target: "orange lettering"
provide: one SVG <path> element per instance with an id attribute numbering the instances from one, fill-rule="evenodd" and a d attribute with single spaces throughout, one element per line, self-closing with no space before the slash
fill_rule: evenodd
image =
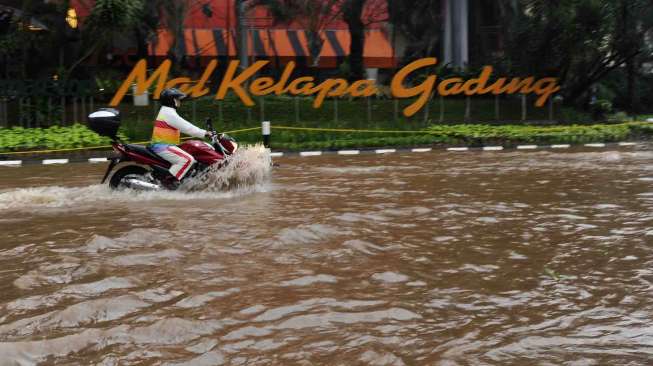
<path id="1" fill-rule="evenodd" d="M 252 106 L 255 104 L 249 95 L 243 87 L 242 84 L 260 69 L 266 65 L 269 61 L 260 60 L 255 63 L 241 72 L 238 76 L 234 78 L 236 72 L 240 61 L 231 61 L 226 72 L 223 80 L 221 83 L 215 98 L 220 100 L 224 98 L 228 90 L 231 89 L 241 100 L 246 106 Z"/>
<path id="2" fill-rule="evenodd" d="M 313 80 L 315 79 L 312 77 L 299 77 L 291 82 L 285 90 L 289 91 L 292 95 L 297 95 L 301 94 L 308 95 L 312 94 L 311 91 L 314 85 Z M 299 85 L 300 83 L 305 83 L 300 89 Z"/>
<path id="3" fill-rule="evenodd" d="M 253 80 L 250 86 L 250 90 L 252 94 L 259 96 L 267 95 L 273 92 L 275 88 L 269 88 L 274 84 L 274 80 L 270 77 L 263 77 Z"/>
<path id="4" fill-rule="evenodd" d="M 171 66 L 171 60 L 164 60 L 149 78 L 147 78 L 147 61 L 144 59 L 140 59 L 115 94 L 109 104 L 111 106 L 117 106 L 121 101 L 128 90 L 132 83 L 136 82 L 136 94 L 142 94 L 157 80 L 157 86 L 153 95 L 154 99 L 158 99 L 160 94 L 164 88 L 165 83 Z"/>
<path id="5" fill-rule="evenodd" d="M 413 103 L 404 109 L 403 114 L 408 117 L 413 115 L 423 107 L 430 97 L 436 80 L 436 75 L 429 75 L 421 84 L 411 88 L 405 88 L 403 85 L 404 80 L 408 74 L 420 68 L 427 66 L 435 65 L 437 62 L 437 58 L 424 58 L 410 63 L 398 71 L 391 81 L 391 91 L 393 96 L 400 98 L 409 98 L 419 94 L 418 99 Z"/>
<path id="6" fill-rule="evenodd" d="M 318 108 L 322 105 L 323 101 L 327 95 L 331 96 L 336 95 L 341 95 L 347 88 L 348 84 L 345 79 L 337 78 L 339 79 L 328 79 L 326 80 L 315 88 L 311 90 L 311 94 L 316 92 L 318 93 L 313 103 L 313 108 Z M 335 87 L 335 90 L 331 90 Z"/>
<path id="7" fill-rule="evenodd" d="M 207 66 L 207 67 L 199 81 L 191 90 L 191 97 L 199 97 L 208 94 L 209 89 L 204 87 L 205 83 L 213 72 L 217 65 L 217 60 L 211 60 Z"/>

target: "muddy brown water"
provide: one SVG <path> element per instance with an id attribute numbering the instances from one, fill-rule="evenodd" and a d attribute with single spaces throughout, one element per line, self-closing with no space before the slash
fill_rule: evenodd
<path id="1" fill-rule="evenodd" d="M 279 158 L 281 166 L 253 185 L 228 191 L 150 194 L 111 193 L 97 184 L 105 165 L 30 166 L 0 169 L 0 365 L 48 364 L 329 365 L 645 365 L 653 363 L 653 145 L 639 145 L 632 148 L 533 152 L 438 152 L 403 154 Z"/>

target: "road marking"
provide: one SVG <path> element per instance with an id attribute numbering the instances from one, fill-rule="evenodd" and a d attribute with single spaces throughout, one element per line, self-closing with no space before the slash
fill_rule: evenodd
<path id="1" fill-rule="evenodd" d="M 88 161 L 90 163 L 99 163 L 108 161 L 108 159 L 104 157 L 100 158 L 89 158 Z"/>
<path id="2" fill-rule="evenodd" d="M 340 150 L 336 153 L 338 153 L 338 155 L 358 155 L 360 152 L 360 150 Z"/>
<path id="3" fill-rule="evenodd" d="M 519 145 L 518 144 L 517 149 L 522 150 L 538 149 L 538 145 Z"/>
<path id="4" fill-rule="evenodd" d="M 65 164 L 69 163 L 69 159 L 46 159 L 42 161 L 43 166 L 44 165 L 59 164 Z"/>
<path id="5" fill-rule="evenodd" d="M 547 146 L 529 145 L 517 145 L 516 150 L 531 150 L 541 148 L 564 149 L 570 148 L 573 145 L 567 144 L 555 144 Z M 65 164 L 70 163 L 70 159 L 42 159 L 42 165 Z M 19 166 L 23 165 L 23 160 L 0 160 L 0 166 Z M 338 150 L 336 155 L 357 155 L 361 154 L 362 150 Z M 469 151 L 476 147 L 447 147 L 446 151 L 459 152 Z M 301 156 L 319 156 L 325 153 L 322 151 L 303 151 L 298 153 Z M 506 149 L 502 146 L 485 146 L 480 148 L 483 151 L 500 151 Z M 400 151 L 421 152 L 426 152 L 433 151 L 433 148 L 411 148 Z M 395 153 L 398 149 L 377 149 L 372 151 L 377 154 Z M 110 159 L 101 157 L 103 158 L 88 158 L 87 163 L 99 163 L 106 162 Z M 598 148 L 607 146 L 607 143 L 587 143 L 582 146 L 589 147 L 593 147 Z M 635 146 L 639 142 L 617 142 L 613 145 L 622 146 Z M 270 157 L 281 157 L 288 153 L 280 152 L 270 152 Z"/>
<path id="6" fill-rule="evenodd" d="M 300 156 L 317 156 L 322 155 L 322 151 L 302 151 L 304 152 L 300 152 Z"/>
<path id="7" fill-rule="evenodd" d="M 10 160 L 6 161 L 0 161 L 0 166 L 18 166 L 22 165 L 22 160 Z"/>

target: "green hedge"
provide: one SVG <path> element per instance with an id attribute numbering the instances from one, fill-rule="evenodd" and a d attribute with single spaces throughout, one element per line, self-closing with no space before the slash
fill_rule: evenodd
<path id="1" fill-rule="evenodd" d="M 47 128 L 24 128 L 20 127 L 6 128 L 0 128 L 0 151 L 18 151 L 44 149 L 57 149 L 87 147 L 91 147 L 110 144 L 111 140 L 100 136 L 83 125 L 79 124 L 66 127 L 54 126 Z M 125 138 L 123 134 L 121 138 Z"/>
<path id="2" fill-rule="evenodd" d="M 443 98 L 442 105 L 438 97 L 430 101 L 429 106 L 410 117 L 403 116 L 402 110 L 415 101 L 411 99 L 396 100 L 379 98 L 367 100 L 362 98 L 346 99 L 327 99 L 319 109 L 312 108 L 313 99 L 283 96 L 268 96 L 254 99 L 256 106 L 247 107 L 230 93 L 225 100 L 219 101 L 205 97 L 183 102 L 179 112 L 181 116 L 201 127 L 207 117 L 212 118 L 215 127 L 221 130 L 229 130 L 259 126 L 261 121 L 268 120 L 277 125 L 304 127 L 409 130 L 418 130 L 440 121 L 441 116 L 444 125 L 461 124 L 465 119 L 465 98 Z M 473 122 L 494 125 L 513 123 L 521 120 L 521 99 L 514 97 L 500 98 L 500 120 L 495 120 L 495 101 L 491 98 L 471 98 L 470 114 Z M 125 102 L 118 108 L 122 114 L 124 131 L 131 139 L 140 140 L 150 138 L 152 122 L 158 109 L 158 102 L 148 107 L 137 107 Z M 554 119 L 582 124 L 590 123 L 591 119 L 587 114 L 566 108 L 562 108 L 556 104 Z M 548 111 L 547 107 L 535 108 L 529 98 L 528 105 L 527 122 L 542 123 L 548 119 Z M 444 107 L 442 116 L 439 110 Z M 299 113 L 294 112 L 297 105 Z M 337 116 L 335 112 L 337 104 Z"/>
<path id="3" fill-rule="evenodd" d="M 498 145 L 509 146 L 521 143 L 546 144 L 567 143 L 611 142 L 638 139 L 649 139 L 653 134 L 653 124 L 644 122 L 629 122 L 618 124 L 578 125 L 564 126 L 494 125 L 481 124 L 433 125 L 413 133 L 398 134 L 363 132 L 300 131 L 272 129 L 272 145 L 274 149 L 298 150 L 303 149 L 336 149 L 364 147 L 435 145 Z M 77 124 L 69 127 L 52 127 L 45 129 L 5 128 L 0 130 L 0 151 L 9 151 L 87 147 L 110 144 L 109 139 L 100 137 L 82 125 Z M 261 140 L 260 131 L 253 131 L 233 134 L 242 143 L 255 143 Z M 123 132 L 120 138 L 127 140 Z"/>
<path id="4" fill-rule="evenodd" d="M 289 131 L 278 133 L 273 130 L 272 135 L 272 144 L 274 148 L 294 150 L 305 149 L 336 149 L 358 147 L 404 146 L 429 145 L 452 145 L 474 146 L 493 145 L 512 146 L 525 143 L 540 144 L 560 144 L 565 143 L 572 144 L 596 142 L 611 142 L 635 139 L 650 139 L 653 135 L 653 124 L 630 122 L 632 123 L 611 124 L 559 126 L 489 125 L 434 125 L 427 128 L 421 134 L 409 135 L 389 135 L 364 133 L 358 134 L 348 134 L 338 137 L 332 133 L 318 132 L 302 132 L 300 137 L 286 138 Z"/>

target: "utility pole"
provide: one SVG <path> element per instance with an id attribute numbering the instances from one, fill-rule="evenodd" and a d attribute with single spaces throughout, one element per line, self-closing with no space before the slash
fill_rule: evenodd
<path id="1" fill-rule="evenodd" d="M 248 30 L 246 16 L 246 11 L 245 0 L 235 0 L 237 3 L 236 11 L 237 13 L 237 27 L 238 45 L 237 49 L 240 69 L 244 69 L 248 67 Z"/>

